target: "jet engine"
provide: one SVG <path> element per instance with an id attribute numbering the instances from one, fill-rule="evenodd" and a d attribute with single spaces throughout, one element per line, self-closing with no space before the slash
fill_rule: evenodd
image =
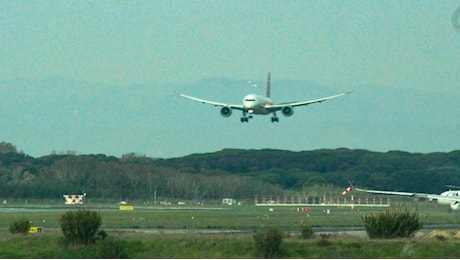
<path id="1" fill-rule="evenodd" d="M 220 112 L 223 117 L 227 117 L 231 116 L 232 112 L 232 109 L 229 107 L 222 107 L 220 111 Z"/>
<path id="2" fill-rule="evenodd" d="M 293 115 L 294 111 L 292 107 L 290 106 L 285 106 L 287 107 L 283 107 L 282 110 L 282 114 L 287 117 L 289 117 Z"/>
<path id="3" fill-rule="evenodd" d="M 460 208 L 460 204 L 459 201 L 456 201 L 452 202 L 450 206 L 452 210 L 458 210 Z"/>

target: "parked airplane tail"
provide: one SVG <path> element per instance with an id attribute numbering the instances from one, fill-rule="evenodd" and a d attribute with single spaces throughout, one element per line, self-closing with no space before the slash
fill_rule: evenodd
<path id="1" fill-rule="evenodd" d="M 270 98 L 271 94 L 270 85 L 270 77 L 271 73 L 269 71 L 268 76 L 267 83 L 267 87 L 266 94 L 267 98 Z"/>

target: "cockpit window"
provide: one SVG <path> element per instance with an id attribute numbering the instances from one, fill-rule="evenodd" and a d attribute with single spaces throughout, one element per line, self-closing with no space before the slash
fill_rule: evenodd
<path id="1" fill-rule="evenodd" d="M 255 99 L 247 99 L 244 101 L 255 101 Z"/>

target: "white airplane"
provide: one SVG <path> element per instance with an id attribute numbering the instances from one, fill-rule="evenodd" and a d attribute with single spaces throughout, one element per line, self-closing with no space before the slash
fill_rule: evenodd
<path id="1" fill-rule="evenodd" d="M 348 92 L 332 96 L 312 100 L 297 102 L 292 102 L 277 104 L 273 104 L 270 95 L 270 73 L 268 73 L 266 96 L 263 96 L 255 94 L 249 94 L 244 97 L 241 105 L 237 104 L 231 104 L 212 101 L 201 99 L 183 94 L 179 94 L 183 97 L 191 99 L 199 102 L 221 107 L 220 113 L 224 117 L 229 117 L 232 113 L 232 109 L 241 110 L 243 114 L 241 118 L 241 122 L 247 122 L 254 114 L 265 115 L 273 113 L 271 120 L 271 122 L 278 122 L 279 120 L 275 113 L 281 109 L 282 114 L 287 117 L 292 116 L 294 112 L 293 107 L 307 105 L 315 103 L 319 103 L 327 100 L 343 96 L 352 92 Z"/>
<path id="2" fill-rule="evenodd" d="M 460 207 L 460 190 L 451 190 L 445 191 L 440 194 L 429 194 L 425 193 L 405 192 L 387 191 L 375 190 L 371 190 L 361 189 L 353 187 L 353 190 L 370 193 L 388 195 L 393 195 L 406 196 L 429 199 L 429 201 L 436 200 L 439 204 L 450 205 L 451 210 L 458 210 Z"/>

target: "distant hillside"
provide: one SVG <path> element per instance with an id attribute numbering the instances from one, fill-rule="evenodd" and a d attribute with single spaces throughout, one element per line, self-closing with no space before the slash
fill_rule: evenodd
<path id="1" fill-rule="evenodd" d="M 353 181 L 356 186 L 378 189 L 438 193 L 445 190 L 447 184 L 460 185 L 460 150 L 444 153 L 415 154 L 399 151 L 392 151 L 385 153 L 362 150 L 338 149 L 323 149 L 310 151 L 296 152 L 281 150 L 248 150 L 226 149 L 216 153 L 196 154 L 174 159 L 154 159 L 132 153 L 126 154 L 119 158 L 102 154 L 87 155 L 65 154 L 56 154 L 35 158 L 17 151 L 13 145 L 3 142 L 0 145 L 0 197 L 11 199 L 29 198 L 52 199 L 61 199 L 63 194 L 86 192 L 91 198 L 107 200 L 136 200 L 151 201 L 155 198 L 204 200 L 228 197 L 249 199 L 255 196 L 296 194 L 322 195 L 311 193 L 319 191 L 313 187 L 331 187 L 340 190 L 348 185 L 348 180 Z"/>
<path id="2" fill-rule="evenodd" d="M 400 151 L 390 151 L 385 153 L 362 150 L 352 150 L 344 148 L 338 149 L 324 149 L 309 151 L 295 152 L 280 150 L 248 150 L 226 149 L 220 152 L 204 154 L 194 154 L 180 158 L 157 161 L 159 165 L 197 173 L 206 172 L 210 170 L 217 170 L 234 174 L 248 176 L 258 176 L 271 183 L 280 185 L 286 189 L 299 188 L 303 185 L 322 184 L 329 184 L 337 186 L 346 186 L 349 180 L 362 187 L 395 190 L 420 191 L 437 193 L 445 189 L 447 184 L 460 185 L 460 150 L 453 151 L 448 153 L 411 153 Z M 280 176 L 272 180 L 268 179 L 270 175 Z M 281 181 L 289 178 L 291 185 Z"/>
<path id="3" fill-rule="evenodd" d="M 345 148 L 337 149 L 322 149 L 310 151 L 295 152 L 283 150 L 274 150 L 270 149 L 254 150 L 228 149 L 213 153 L 195 154 L 178 158 L 157 161 L 161 165 L 178 169 L 185 168 L 191 168 L 198 172 L 205 170 L 216 169 L 228 172 L 243 174 L 247 173 L 273 169 L 286 170 L 296 170 L 322 173 L 335 172 L 339 171 L 344 173 L 355 172 L 376 172 L 391 173 L 396 171 L 456 168 L 460 168 L 460 150 L 447 153 L 430 153 L 426 154 L 418 153 L 410 153 L 401 151 L 375 152 L 359 149 L 353 150 Z"/>

